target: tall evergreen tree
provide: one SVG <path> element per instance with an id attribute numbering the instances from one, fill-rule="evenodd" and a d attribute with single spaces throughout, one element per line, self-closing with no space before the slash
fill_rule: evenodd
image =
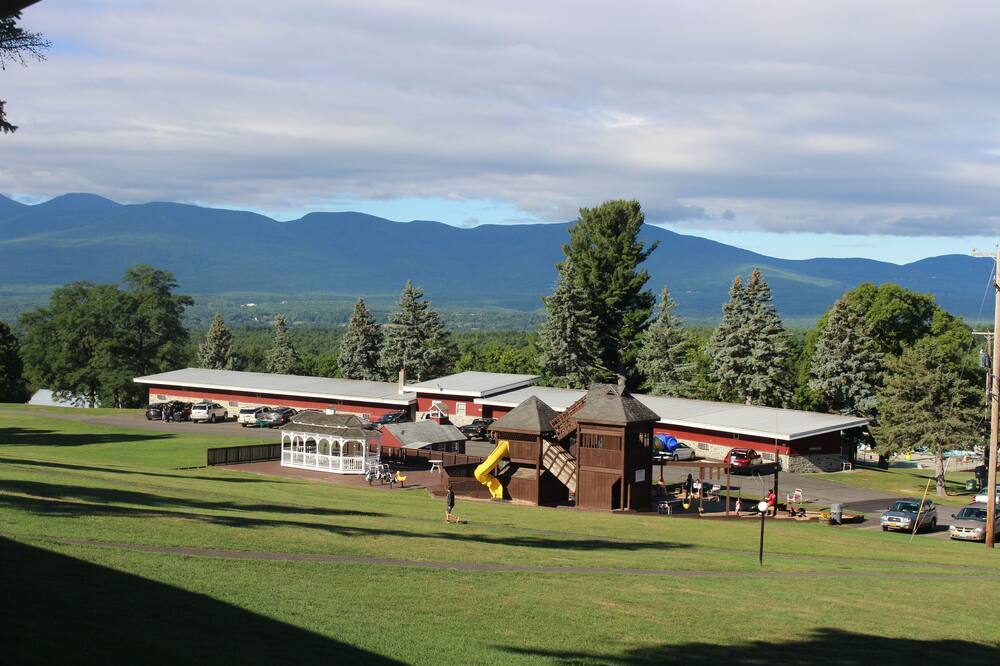
<path id="1" fill-rule="evenodd" d="M 856 309 L 850 306 L 849 299 L 845 296 L 836 302 L 830 312 L 823 330 L 817 342 L 811 365 L 809 387 L 817 395 L 820 407 L 828 411 L 861 416 L 874 420 L 877 415 L 877 404 L 876 395 L 882 380 L 883 360 L 875 341 L 869 333 L 865 320 Z"/>
<path id="2" fill-rule="evenodd" d="M 959 353 L 947 338 L 935 336 L 924 336 L 911 347 L 905 347 L 900 356 L 891 358 L 882 388 L 878 392 L 880 420 L 872 429 L 880 454 L 899 453 L 915 448 L 926 448 L 934 455 L 936 488 L 938 496 L 946 496 L 944 457 L 945 449 L 970 448 L 982 441 L 982 395 L 978 370 L 966 354 Z M 973 347 L 970 333 L 967 350 Z"/>
<path id="3" fill-rule="evenodd" d="M 750 353 L 750 342 L 746 334 L 746 323 L 749 317 L 750 305 L 746 289 L 740 276 L 734 278 L 729 293 L 729 301 L 724 304 L 722 319 L 710 337 L 706 350 L 711 361 L 712 373 L 718 385 L 718 398 L 729 401 L 748 401 L 747 378 Z"/>
<path id="4" fill-rule="evenodd" d="M 199 363 L 201 368 L 228 370 L 235 370 L 237 366 L 237 360 L 233 348 L 231 331 L 227 328 L 220 313 L 217 313 L 213 319 L 204 341 L 199 347 Z"/>
<path id="5" fill-rule="evenodd" d="M 407 281 L 400 298 L 397 310 L 392 313 L 384 330 L 383 344 L 380 354 L 380 363 L 385 377 L 392 378 L 400 368 L 410 377 L 419 380 L 447 373 L 453 354 L 449 333 L 437 313 L 424 298 L 424 290 L 413 286 L 411 281 Z"/>
<path id="6" fill-rule="evenodd" d="M 776 407 L 787 406 L 791 396 L 791 365 L 788 336 L 774 305 L 772 293 L 758 269 L 754 268 L 745 290 L 748 303 L 747 319 L 744 324 L 744 335 L 749 344 L 749 355 L 747 360 L 745 384 L 748 403 Z"/>
<path id="7" fill-rule="evenodd" d="M 547 310 L 547 318 L 539 332 L 540 365 L 548 380 L 558 386 L 573 388 L 585 388 L 597 381 L 608 378 L 609 372 L 602 366 L 601 349 L 598 337 L 598 321 L 587 305 L 587 295 L 572 275 L 575 266 L 570 258 L 559 265 L 560 276 L 553 294 L 543 299 Z"/>
<path id="8" fill-rule="evenodd" d="M 271 373 L 282 374 L 298 374 L 302 368 L 302 359 L 294 347 L 284 316 L 279 314 L 274 320 L 275 331 L 273 344 L 267 355 L 266 363 L 267 371 Z"/>
<path id="9" fill-rule="evenodd" d="M 645 332 L 637 359 L 637 367 L 645 377 L 645 385 L 654 395 L 681 396 L 688 394 L 695 364 L 690 361 L 691 345 L 684 330 L 680 317 L 675 313 L 676 304 L 665 286 L 661 293 L 659 315 Z"/>
<path id="10" fill-rule="evenodd" d="M 382 329 L 365 305 L 363 299 L 358 298 L 344 335 L 340 343 L 338 365 L 341 376 L 351 379 L 378 380 L 384 377 L 379 358 L 383 339 Z"/>
<path id="11" fill-rule="evenodd" d="M 578 219 L 569 229 L 570 241 L 562 248 L 567 261 L 573 262 L 572 279 L 584 297 L 587 311 L 598 323 L 597 339 L 601 352 L 601 366 L 611 373 L 624 375 L 631 386 L 637 385 L 639 377 L 635 367 L 641 335 L 648 326 L 655 300 L 653 293 L 644 288 L 650 276 L 647 270 L 638 268 L 657 247 L 656 241 L 648 247 L 637 239 L 644 222 L 644 216 L 637 201 L 614 200 L 590 209 L 582 208 Z"/>
<path id="12" fill-rule="evenodd" d="M 4 322 L 0 321 L 0 402 L 24 402 L 26 398 L 25 384 L 23 376 L 23 365 L 20 357 L 18 341 L 10 329 Z"/>

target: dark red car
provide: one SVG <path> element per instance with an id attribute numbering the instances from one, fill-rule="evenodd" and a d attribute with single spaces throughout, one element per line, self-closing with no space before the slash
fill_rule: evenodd
<path id="1" fill-rule="evenodd" d="M 748 448 L 732 448 L 726 455 L 724 459 L 724 463 L 729 463 L 733 467 L 739 467 L 739 468 L 762 464 L 763 460 L 760 454 L 755 450 Z"/>

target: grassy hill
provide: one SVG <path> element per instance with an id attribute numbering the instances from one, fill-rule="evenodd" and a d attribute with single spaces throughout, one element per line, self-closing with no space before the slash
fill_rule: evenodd
<path id="1" fill-rule="evenodd" d="M 258 214 L 169 203 L 122 205 L 91 194 L 70 194 L 30 207 L 0 197 L 0 314 L 11 309 L 10 293 L 23 294 L 76 280 L 115 281 L 129 265 L 143 261 L 176 272 L 184 291 L 202 299 L 242 293 L 246 298 L 301 299 L 343 304 L 361 295 L 377 303 L 392 303 L 407 278 L 423 286 L 431 299 L 443 309 L 492 308 L 529 312 L 540 308 L 540 296 L 552 290 L 567 224 L 485 225 L 467 230 L 429 221 L 395 222 L 359 213 L 314 213 L 290 222 L 279 222 Z M 968 317 L 977 315 L 991 261 L 957 255 L 938 257 L 901 266 L 864 259 L 816 259 L 797 261 L 777 259 L 705 239 L 648 226 L 641 233 L 646 241 L 660 240 L 661 246 L 647 262 L 654 291 L 668 284 L 678 301 L 680 312 L 693 320 L 716 319 L 733 276 L 760 267 L 774 290 L 777 305 L 785 317 L 811 319 L 822 313 L 840 294 L 864 281 L 893 281 L 915 290 L 933 292 L 945 308 Z"/>
<path id="2" fill-rule="evenodd" d="M 11 663 L 348 663 L 811 664 L 993 662 L 1000 655 L 991 608 L 1000 586 L 995 554 L 980 546 L 871 531 L 775 521 L 768 523 L 766 564 L 757 566 L 757 521 L 726 522 L 514 506 L 459 500 L 460 525 L 442 523 L 443 503 L 422 491 L 359 487 L 201 468 L 205 447 L 241 443 L 237 437 L 165 433 L 101 423 L 110 411 L 82 414 L 2 405 L 0 415 L 0 591 L 5 659 Z"/>

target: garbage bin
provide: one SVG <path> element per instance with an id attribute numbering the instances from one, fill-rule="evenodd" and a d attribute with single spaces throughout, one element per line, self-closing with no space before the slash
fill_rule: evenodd
<path id="1" fill-rule="evenodd" d="M 830 508 L 831 524 L 841 525 L 843 518 L 843 505 L 840 503 L 833 503 Z"/>
<path id="2" fill-rule="evenodd" d="M 965 483 L 965 491 L 974 491 L 978 489 L 978 484 L 976 479 L 967 479 Z"/>

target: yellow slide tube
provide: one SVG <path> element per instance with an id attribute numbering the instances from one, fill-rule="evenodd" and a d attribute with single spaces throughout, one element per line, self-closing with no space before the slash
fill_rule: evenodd
<path id="1" fill-rule="evenodd" d="M 490 473 L 508 453 L 508 447 L 509 445 L 507 440 L 500 440 L 492 453 L 475 469 L 474 476 L 476 480 L 486 486 L 490 490 L 493 499 L 503 499 L 503 487 L 499 480 Z"/>

